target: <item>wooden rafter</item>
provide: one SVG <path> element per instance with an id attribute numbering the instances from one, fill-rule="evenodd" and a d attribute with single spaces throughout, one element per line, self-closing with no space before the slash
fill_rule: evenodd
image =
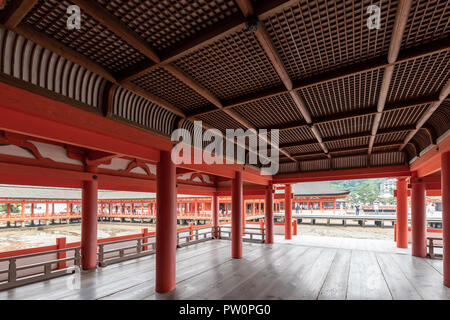
<path id="1" fill-rule="evenodd" d="M 393 30 L 390 46 L 387 59 L 389 64 L 395 63 L 399 54 L 404 32 L 413 0 L 400 0 L 397 10 Z M 368 151 L 369 157 L 372 152 L 375 139 L 381 120 L 382 114 L 391 82 L 394 70 L 394 65 L 389 65 L 384 70 L 383 78 L 379 95 L 377 109 L 378 112 L 375 116 L 372 127 L 372 134 L 370 138 Z"/>
<path id="2" fill-rule="evenodd" d="M 404 141 L 400 148 L 400 152 L 401 151 L 405 148 L 408 143 L 415 135 L 424 125 L 450 93 L 450 80 L 447 81 L 447 82 L 441 90 L 439 97 L 439 101 L 434 103 L 430 105 L 428 109 L 421 117 L 418 121 L 416 125 L 414 130 L 412 131 L 406 136 Z"/>
<path id="3" fill-rule="evenodd" d="M 37 4 L 38 0 L 15 0 L 8 6 L 7 6 L 5 11 L 1 14 L 0 19 L 0 23 L 6 27 L 10 29 L 17 27 L 24 18 L 33 7 Z"/>
<path id="4" fill-rule="evenodd" d="M 291 97 L 305 120 L 310 125 L 312 121 L 310 113 L 304 101 L 296 91 L 292 91 L 293 87 L 293 84 L 285 67 L 264 25 L 258 21 L 255 21 L 256 25 L 255 36 L 278 75 L 286 88 L 290 93 Z M 250 19 L 250 17 L 254 11 L 252 2 L 249 0 L 240 0 L 238 4 L 244 16 Z M 311 131 L 321 146 L 324 152 L 330 156 L 326 147 L 323 143 L 321 136 L 317 129 L 312 124 Z"/>

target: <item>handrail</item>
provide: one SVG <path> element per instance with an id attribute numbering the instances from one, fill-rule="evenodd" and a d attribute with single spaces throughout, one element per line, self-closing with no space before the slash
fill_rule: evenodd
<path id="1" fill-rule="evenodd" d="M 146 242 L 151 238 L 155 238 L 154 234 L 149 236 L 145 236 L 109 242 L 101 243 L 98 244 L 98 264 L 102 267 L 113 264 L 154 254 L 155 252 L 155 242 Z M 178 248 L 213 239 L 214 232 L 214 228 L 210 227 L 206 227 L 204 228 L 200 228 L 177 231 L 177 246 Z M 117 244 L 120 243 L 129 242 L 134 241 L 137 243 L 124 247 L 105 249 L 105 246 Z M 199 230 L 209 230 L 200 234 Z M 186 235 L 180 236 L 180 234 L 188 234 Z M 131 252 L 125 252 L 127 251 L 133 251 Z M 115 255 L 110 255 L 115 253 Z"/>
<path id="2" fill-rule="evenodd" d="M 68 248 L 37 253 L 0 259 L 0 262 L 8 262 L 8 266 L 7 269 L 0 270 L 0 274 L 8 273 L 8 279 L 5 281 L 0 281 L 0 291 L 3 290 L 9 289 L 23 285 L 54 278 L 74 272 L 74 270 L 70 271 L 69 267 L 60 268 L 58 267 L 54 270 L 52 270 L 52 265 L 60 265 L 61 263 L 65 263 L 69 261 L 73 261 L 75 266 L 80 266 L 81 262 L 81 247 L 75 247 L 73 248 Z M 75 251 L 74 256 L 67 258 L 58 258 L 47 261 L 29 264 L 21 266 L 17 266 L 17 260 L 52 254 L 56 254 L 70 251 Z M 40 267 L 44 267 L 43 271 L 37 274 L 22 276 L 18 277 L 18 271 L 21 271 Z"/>
<path id="3" fill-rule="evenodd" d="M 245 231 L 242 232 L 243 235 L 249 235 L 249 238 L 244 237 L 242 238 L 243 242 L 265 243 L 265 228 L 259 228 L 245 227 Z M 218 229 L 219 239 L 227 240 L 231 240 L 231 237 L 232 231 L 224 230 L 222 229 L 231 229 L 231 226 L 219 226 Z M 246 230 L 256 230 L 260 232 L 249 232 Z M 224 234 L 228 235 L 226 236 L 222 235 Z"/>

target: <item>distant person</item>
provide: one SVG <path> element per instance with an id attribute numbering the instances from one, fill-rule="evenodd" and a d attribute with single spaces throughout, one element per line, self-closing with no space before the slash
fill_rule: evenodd
<path id="1" fill-rule="evenodd" d="M 359 203 L 358 205 L 357 203 L 355 206 L 355 211 L 356 215 L 359 215 L 360 207 Z"/>
<path id="2" fill-rule="evenodd" d="M 300 206 L 301 205 L 297 203 L 296 206 L 296 212 L 298 215 L 300 207 Z"/>
<path id="3" fill-rule="evenodd" d="M 379 214 L 379 205 L 377 201 L 375 204 L 374 202 L 374 208 L 375 214 Z"/>

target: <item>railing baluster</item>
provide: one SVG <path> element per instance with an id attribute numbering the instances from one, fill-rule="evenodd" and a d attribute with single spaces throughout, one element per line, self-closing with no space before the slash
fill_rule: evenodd
<path id="1" fill-rule="evenodd" d="M 141 253 L 142 251 L 142 239 L 138 238 L 140 239 L 137 239 L 137 253 Z"/>
<path id="2" fill-rule="evenodd" d="M 17 274 L 16 269 L 17 268 L 16 263 L 16 259 L 11 259 L 9 263 L 8 281 L 9 282 L 15 282 L 17 278 Z"/>

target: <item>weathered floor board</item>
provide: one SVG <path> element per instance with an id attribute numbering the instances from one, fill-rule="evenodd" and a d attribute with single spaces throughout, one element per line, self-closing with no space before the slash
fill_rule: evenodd
<path id="1" fill-rule="evenodd" d="M 314 245 L 304 245 L 313 239 L 301 239 L 300 235 L 290 242 L 278 239 L 274 245 L 244 243 L 244 257 L 238 260 L 230 258 L 232 244 L 228 241 L 208 241 L 177 250 L 177 290 L 168 294 L 155 294 L 154 289 L 155 265 L 155 257 L 151 256 L 101 268 L 93 272 L 81 273 L 80 289 L 70 290 L 66 284 L 71 277 L 63 277 L 6 291 L 0 292 L 0 299 L 159 299 L 355 299 L 450 299 L 450 289 L 442 285 L 442 260 L 433 260 L 411 257 L 407 251 L 398 251 L 393 242 L 391 249 L 388 242 L 375 243 L 377 240 L 352 241 L 338 238 L 329 244 L 324 238 Z"/>

